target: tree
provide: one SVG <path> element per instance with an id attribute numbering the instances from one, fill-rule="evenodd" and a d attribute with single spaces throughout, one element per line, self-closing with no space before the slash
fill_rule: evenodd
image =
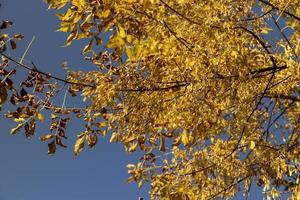
<path id="1" fill-rule="evenodd" d="M 300 1 L 292 0 L 287 3 L 281 0 L 266 1 L 262 0 L 225 1 L 159 0 L 44 0 L 49 4 L 49 8 L 59 10 L 66 7 L 65 12 L 57 14 L 60 21 L 60 31 L 68 33 L 65 46 L 69 46 L 74 40 L 87 39 L 88 43 L 82 52 L 99 70 L 84 72 L 75 72 L 67 68 L 68 75 L 66 79 L 55 77 L 12 58 L 2 50 L 2 64 L 1 105 L 11 93 L 10 102 L 19 107 L 13 112 L 8 112 L 7 117 L 14 119 L 19 124 L 10 132 L 15 135 L 23 126 L 27 137 L 34 135 L 36 119 L 43 121 L 42 109 L 52 110 L 50 128 L 51 134 L 40 136 L 41 141 L 48 141 L 48 154 L 54 154 L 57 145 L 64 147 L 63 139 L 67 139 L 65 131 L 71 113 L 75 114 L 86 122 L 85 130 L 79 134 L 74 146 L 75 155 L 80 154 L 86 142 L 91 148 L 95 146 L 99 135 L 110 136 L 110 142 L 121 142 L 129 153 L 139 150 L 144 153 L 138 164 L 128 164 L 129 182 L 136 181 L 141 188 L 145 181 L 151 184 L 151 199 L 214 199 L 218 197 L 230 198 L 241 192 L 247 195 L 253 183 L 261 188 L 267 197 L 277 198 L 286 190 L 290 193 L 292 199 L 300 199 L 300 181 L 299 92 L 300 68 L 298 55 L 300 50 L 298 42 L 300 38 Z M 69 95 L 83 94 L 87 107 L 83 109 L 52 105 L 51 99 L 59 90 L 58 81 L 68 86 Z M 10 77 L 16 70 L 6 71 L 11 62 L 29 70 L 28 78 L 23 81 L 18 91 Z M 0 41 L 4 44 L 11 40 L 11 48 L 16 48 L 12 38 L 3 34 Z M 34 94 L 29 94 L 25 88 L 34 87 Z M 5 28 L 11 23 L 7 21 L 2 23 L 1 27 Z M 276 39 L 270 36 L 275 32 L 280 37 Z M 43 98 L 36 93 L 44 94 Z M 14 36 L 17 40 L 21 36 Z"/>

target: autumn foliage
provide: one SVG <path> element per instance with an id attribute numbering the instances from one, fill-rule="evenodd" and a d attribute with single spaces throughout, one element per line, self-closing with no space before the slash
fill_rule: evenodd
<path id="1" fill-rule="evenodd" d="M 58 30 L 67 33 L 65 46 L 71 45 L 74 41 L 84 39 L 87 43 L 82 52 L 86 59 L 96 66 L 98 70 L 86 72 L 67 70 L 67 79 L 62 79 L 48 74 L 8 56 L 6 46 L 10 42 L 11 49 L 17 48 L 14 41 L 21 39 L 21 35 L 9 36 L 1 32 L 0 42 L 2 54 L 0 100 L 1 105 L 8 100 L 18 108 L 14 111 L 8 111 L 7 116 L 19 123 L 10 133 L 15 134 L 23 127 L 28 138 L 34 135 L 36 121 L 44 121 L 43 109 L 51 110 L 50 134 L 39 136 L 42 141 L 48 142 L 48 154 L 54 154 L 57 146 L 66 147 L 62 141 L 67 139 L 66 127 L 73 114 L 87 123 L 75 142 L 74 151 L 76 156 L 83 150 L 86 143 L 91 148 L 96 145 L 99 136 L 109 136 L 111 142 L 121 142 L 127 152 L 141 151 L 143 155 L 137 164 L 128 164 L 129 182 L 136 181 L 141 188 L 144 182 L 150 182 L 151 186 L 150 195 L 152 199 L 215 199 L 219 197 L 230 198 L 236 196 L 238 192 L 248 195 L 252 184 L 256 184 L 267 198 L 276 198 L 287 192 L 292 199 L 300 199 L 300 114 L 300 65 L 299 61 L 300 45 L 300 1 L 230 0 L 219 1 L 213 0 L 198 1 L 188 0 L 45 0 L 50 9 L 58 10 L 57 16 L 60 21 Z M 63 105 L 53 105 L 51 100 L 60 88 L 58 82 L 67 85 L 68 95 L 75 96 L 82 93 L 87 108 L 68 108 Z M 11 67 L 10 63 L 16 63 L 21 67 L 29 70 L 28 78 L 21 81 L 21 88 L 16 88 L 10 77 L 17 71 Z M 0 27 L 1 31 L 12 24 L 5 20 Z M 35 88 L 31 94 L 27 92 L 28 88 Z M 37 93 L 44 94 L 44 98 L 38 98 Z M 276 34 L 276 38 L 270 36 Z"/>

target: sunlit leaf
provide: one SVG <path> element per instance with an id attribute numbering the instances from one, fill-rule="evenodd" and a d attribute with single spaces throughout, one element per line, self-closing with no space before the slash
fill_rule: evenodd
<path id="1" fill-rule="evenodd" d="M 22 124 L 18 124 L 17 127 L 13 128 L 12 128 L 10 133 L 13 135 L 19 132 L 20 130 L 24 125 L 24 123 L 20 123 Z"/>
<path id="2" fill-rule="evenodd" d="M 85 139 L 84 134 L 80 134 L 82 135 L 79 135 L 75 143 L 74 148 L 74 152 L 75 156 L 78 156 L 81 151 L 82 151 L 84 147 L 84 143 Z"/>
<path id="3" fill-rule="evenodd" d="M 44 121 L 44 117 L 41 112 L 38 112 L 36 115 L 38 120 L 42 122 Z"/>
<path id="4" fill-rule="evenodd" d="M 53 134 L 48 134 L 46 135 L 40 136 L 39 139 L 44 142 L 45 141 L 47 141 L 55 137 L 55 135 Z"/>

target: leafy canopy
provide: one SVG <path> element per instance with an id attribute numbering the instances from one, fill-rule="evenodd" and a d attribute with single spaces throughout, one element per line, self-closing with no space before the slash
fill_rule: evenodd
<path id="1" fill-rule="evenodd" d="M 14 96 L 16 102 L 28 102 L 27 106 L 7 115 L 20 124 L 12 131 L 13 135 L 24 126 L 27 135 L 34 135 L 35 119 L 43 121 L 42 109 L 47 108 L 54 112 L 51 116 L 51 134 L 42 136 L 41 141 L 49 141 L 49 154 L 55 153 L 56 145 L 64 146 L 65 128 L 69 119 L 63 116 L 73 113 L 82 118 L 86 123 L 85 131 L 79 134 L 74 149 L 76 155 L 80 154 L 86 142 L 91 148 L 96 145 L 99 134 L 103 136 L 110 135 L 110 142 L 121 142 L 128 152 L 142 151 L 143 155 L 138 163 L 128 165 L 129 178 L 127 182 L 136 181 L 140 188 L 146 180 L 151 184 L 151 199 L 214 199 L 218 197 L 230 198 L 241 192 L 247 195 L 252 184 L 257 184 L 267 197 L 278 198 L 283 192 L 282 185 L 296 199 L 300 198 L 299 174 L 300 160 L 299 114 L 300 106 L 299 88 L 300 74 L 299 56 L 300 48 L 300 2 L 296 0 L 285 1 L 281 0 L 264 1 L 244 0 L 205 1 L 181 0 L 45 0 L 50 9 L 65 10 L 56 15 L 60 21 L 59 31 L 67 32 L 66 47 L 76 40 L 85 39 L 89 41 L 82 51 L 91 62 L 98 67 L 96 71 L 76 72 L 68 69 L 68 77 L 64 82 L 69 84 L 68 89 L 72 96 L 81 91 L 88 106 L 84 109 L 67 108 L 50 105 L 56 86 L 54 82 L 50 87 L 44 101 L 39 102 L 34 94 L 27 94 L 24 88 Z M 41 87 L 56 78 L 31 69 L 31 77 L 24 82 L 24 87 Z M 1 103 L 5 102 L 9 85 L 1 86 Z M 3 60 L 15 61 L 4 56 Z"/>

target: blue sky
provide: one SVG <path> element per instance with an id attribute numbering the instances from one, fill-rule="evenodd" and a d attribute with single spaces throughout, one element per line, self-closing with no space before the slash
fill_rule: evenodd
<path id="1" fill-rule="evenodd" d="M 43 143 L 38 140 L 38 135 L 46 134 L 48 125 L 46 122 L 38 127 L 37 135 L 30 140 L 27 140 L 22 132 L 15 136 L 9 134 L 10 129 L 14 127 L 15 123 L 3 118 L 4 112 L 2 110 L 0 124 L 1 129 L 0 138 L 0 200 L 33 200 L 37 199 L 50 200 L 86 200 L 105 199 L 109 200 L 130 199 L 137 199 L 139 195 L 148 198 L 146 190 L 139 190 L 135 184 L 126 184 L 127 176 L 128 178 L 126 164 L 136 162 L 137 155 L 129 155 L 125 153 L 122 146 L 118 144 L 109 144 L 108 138 L 99 138 L 99 143 L 94 150 L 84 150 L 82 154 L 78 157 L 73 156 L 73 144 L 75 137 L 82 129 L 82 124 L 78 121 L 72 121 L 68 128 L 67 135 L 69 136 L 68 149 L 64 149 L 58 148 L 56 155 L 52 156 L 47 156 L 47 143 Z M 89 63 L 83 61 L 80 51 L 84 44 L 80 43 L 76 43 L 68 48 L 62 48 L 66 37 L 63 33 L 55 32 L 58 26 L 58 22 L 52 11 L 48 11 L 46 5 L 40 0 L 0 0 L 2 7 L 0 10 L 0 20 L 10 19 L 15 23 L 11 31 L 15 32 L 20 32 L 25 36 L 24 41 L 18 43 L 18 50 L 11 55 L 17 57 L 21 57 L 23 52 L 34 35 L 36 38 L 26 57 L 27 62 L 33 61 L 41 70 L 49 72 L 60 77 L 64 77 L 64 74 L 60 66 L 63 61 L 68 61 L 69 65 L 72 69 L 89 69 Z M 67 106 L 72 106 L 77 103 L 67 99 Z M 57 105 L 61 104 L 61 99 L 57 98 Z"/>

